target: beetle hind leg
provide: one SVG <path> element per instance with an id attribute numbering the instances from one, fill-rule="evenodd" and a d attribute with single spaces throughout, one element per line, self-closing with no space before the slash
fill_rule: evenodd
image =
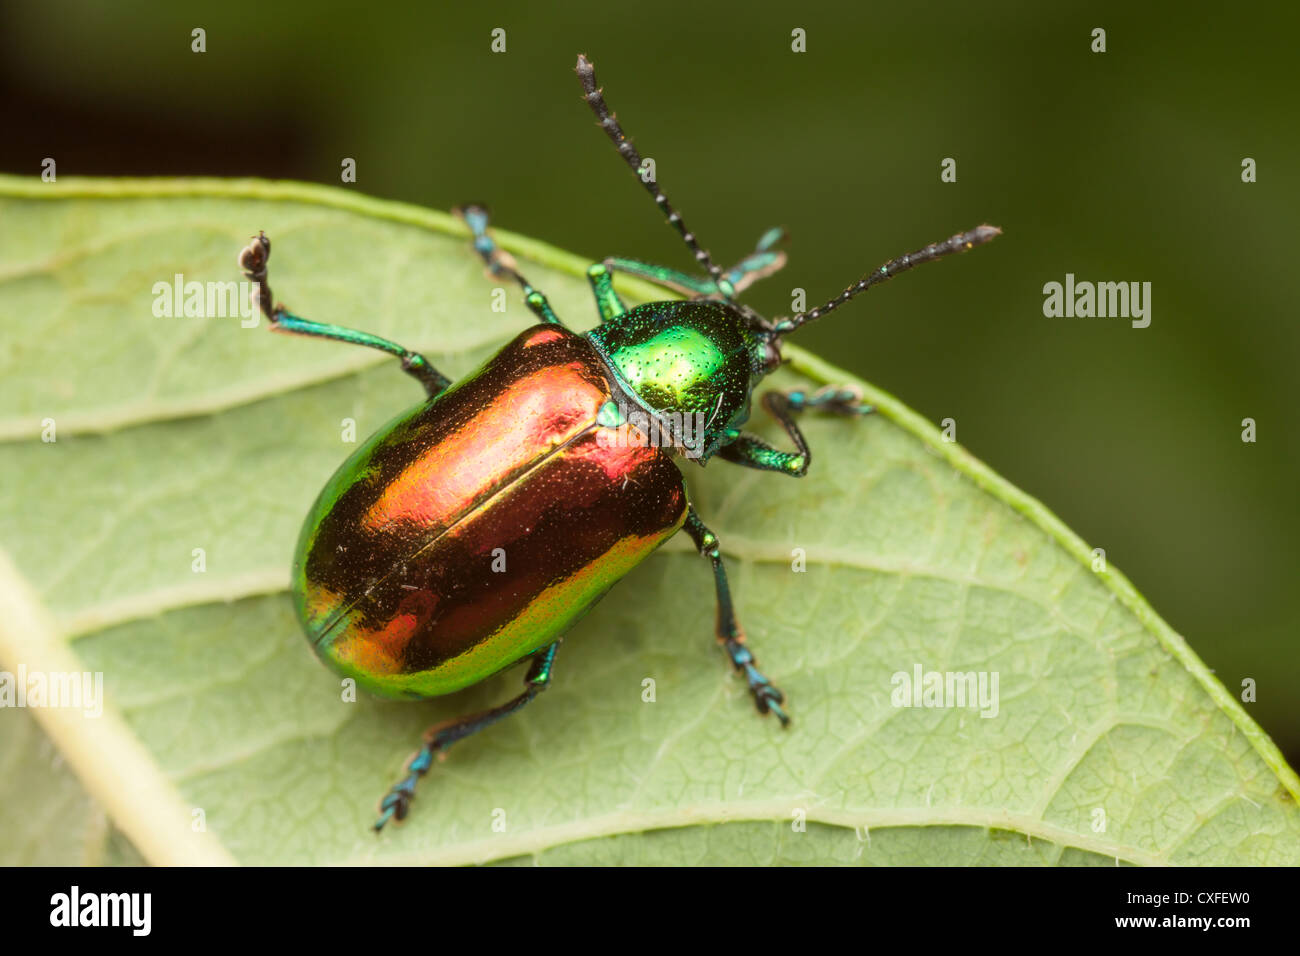
<path id="1" fill-rule="evenodd" d="M 744 675 L 759 713 L 774 713 L 784 727 L 791 720 L 783 708 L 784 694 L 767 679 L 758 668 L 754 656 L 745 643 L 745 637 L 737 621 L 717 537 L 703 523 L 691 506 L 684 528 L 694 542 L 701 555 L 709 559 L 713 568 L 717 598 L 717 612 L 716 627 L 717 639 L 727 653 L 735 669 Z"/>
<path id="2" fill-rule="evenodd" d="M 560 644 L 559 640 L 534 654 L 525 681 L 525 692 L 498 707 L 453 719 L 432 727 L 426 732 L 423 744 L 407 764 L 407 775 L 390 789 L 379 805 L 379 817 L 372 828 L 378 833 L 390 820 L 403 821 L 408 814 L 419 779 L 429 771 L 436 756 L 441 756 L 454 743 L 516 712 L 549 686 L 554 660 Z"/>

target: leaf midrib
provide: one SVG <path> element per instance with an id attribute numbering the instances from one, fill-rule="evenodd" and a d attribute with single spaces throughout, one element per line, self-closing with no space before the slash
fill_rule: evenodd
<path id="1" fill-rule="evenodd" d="M 1073 848 L 1139 865 L 1170 866 L 1167 856 L 1125 847 L 1019 814 L 971 809 L 926 807 L 848 811 L 808 805 L 792 798 L 763 801 L 729 801 L 724 804 L 674 807 L 672 822 L 666 825 L 663 811 L 623 811 L 535 829 L 517 834 L 502 834 L 490 840 L 478 840 L 444 846 L 436 851 L 382 856 L 385 865 L 459 865 L 491 862 L 532 855 L 566 844 L 630 833 L 732 823 L 792 821 L 795 809 L 804 811 L 807 822 L 864 832 L 901 827 L 942 827 L 955 826 L 1016 832 L 1029 840 L 1044 839 L 1064 849 Z M 372 865 L 381 859 L 375 854 L 361 854 L 346 861 L 343 865 Z"/>

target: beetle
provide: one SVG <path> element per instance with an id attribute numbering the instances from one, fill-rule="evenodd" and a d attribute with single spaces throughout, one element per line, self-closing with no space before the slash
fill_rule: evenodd
<path id="1" fill-rule="evenodd" d="M 692 507 L 679 461 L 717 459 L 802 478 L 812 458 L 794 415 L 813 408 L 853 417 L 873 411 L 851 387 L 766 392 L 760 402 L 784 430 L 795 450 L 781 450 L 744 431 L 756 385 L 782 363 L 782 338 L 900 272 L 992 240 L 1001 230 L 986 224 L 887 262 L 816 309 L 768 320 L 736 300 L 745 287 L 785 265 L 781 229 L 767 231 L 751 254 L 726 271 L 715 264 L 654 180 L 643 175 L 642 159 L 607 106 L 590 61 L 580 54 L 575 71 L 599 124 L 691 252 L 703 276 L 613 256 L 587 269 L 601 324 L 583 334 L 570 330 L 493 239 L 482 205 L 457 208 L 490 275 L 516 283 L 539 321 L 455 384 L 420 354 L 379 336 L 295 316 L 273 300 L 268 280 L 270 241 L 262 232 L 241 252 L 240 263 L 271 329 L 374 348 L 394 355 L 427 392 L 425 400 L 389 422 L 359 447 L 326 484 L 306 518 L 295 552 L 291 591 L 298 618 L 318 657 L 334 671 L 377 695 L 422 700 L 464 689 L 528 657 L 530 663 L 521 694 L 496 707 L 433 726 L 406 766 L 406 775 L 381 799 L 375 830 L 407 816 L 419 780 L 453 743 L 521 709 L 548 686 L 562 636 L 614 583 L 683 528 L 712 567 L 717 606 L 715 635 L 760 711 L 788 724 L 784 695 L 761 672 L 737 620 L 718 539 Z M 626 307 L 612 286 L 616 271 L 680 292 L 685 298 Z"/>

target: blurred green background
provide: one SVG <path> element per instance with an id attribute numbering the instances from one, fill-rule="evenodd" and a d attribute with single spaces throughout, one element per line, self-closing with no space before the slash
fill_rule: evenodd
<path id="1" fill-rule="evenodd" d="M 1295 122 L 1297 9 L 1216 6 L 1137 9 L 1134 4 L 811 4 L 758 0 L 728 7 L 682 2 L 395 6 L 331 2 L 119 3 L 12 4 L 0 12 L 0 171 L 36 176 L 49 155 L 62 175 L 207 175 L 287 178 L 338 185 L 341 159 L 357 160 L 357 191 L 444 209 L 470 198 L 489 202 L 500 225 L 595 259 L 614 253 L 687 266 L 685 254 L 583 107 L 572 69 L 577 51 L 591 55 L 610 102 L 692 228 L 723 263 L 739 258 L 771 224 L 790 230 L 790 266 L 746 295 L 762 313 L 789 313 L 791 288 L 806 288 L 810 307 L 890 257 L 987 220 L 1006 230 L 996 244 L 881 288 L 795 337 L 804 346 L 891 391 L 932 420 L 955 418 L 958 440 L 1052 510 L 1125 573 L 1236 694 L 1247 676 L 1258 681 L 1258 701 L 1245 706 L 1300 766 L 1300 631 L 1295 601 L 1300 435 L 1293 422 L 1299 347 L 1293 276 L 1300 203 L 1300 126 Z M 1137 331 L 1125 320 L 1044 318 L 1042 285 L 1070 272 L 1082 280 L 1152 282 L 1152 325 Z M 1241 183 L 1242 158 L 1258 161 L 1258 183 Z M 1107 53 L 1090 52 L 1092 28 L 1107 30 Z M 944 157 L 957 159 L 957 183 L 939 181 Z M 1242 418 L 1257 421 L 1258 442 L 1241 442 Z M 490 52 L 492 29 L 506 30 L 506 53 Z M 190 52 L 193 28 L 206 30 L 206 53 Z M 791 52 L 792 29 L 806 30 L 807 52 Z"/>

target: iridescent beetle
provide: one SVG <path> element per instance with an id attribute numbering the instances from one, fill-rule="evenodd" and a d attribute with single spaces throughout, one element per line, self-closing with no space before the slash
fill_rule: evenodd
<path id="1" fill-rule="evenodd" d="M 425 386 L 427 399 L 378 430 L 331 478 L 308 515 L 297 545 L 291 586 L 298 616 L 318 656 L 334 670 L 380 696 L 420 699 L 453 693 L 529 656 L 524 692 L 500 706 L 434 726 L 407 765 L 407 775 L 382 799 L 375 829 L 406 817 L 418 780 L 449 745 L 518 710 L 548 686 L 561 636 L 621 578 L 682 527 L 712 565 L 717 597 L 716 637 L 746 682 L 758 709 L 788 723 L 783 694 L 760 672 L 735 616 L 718 540 L 693 509 L 676 458 L 712 459 L 799 477 L 808 471 L 811 455 L 793 415 L 808 408 L 855 416 L 872 411 L 851 388 L 766 392 L 761 401 L 796 448 L 785 452 L 744 431 L 756 384 L 781 364 L 781 338 L 877 284 L 920 264 L 990 241 L 1000 230 L 987 224 L 887 262 L 817 309 L 769 321 L 735 300 L 739 291 L 785 265 L 781 229 L 766 232 L 754 252 L 728 271 L 715 265 L 655 182 L 641 178 L 642 160 L 606 105 L 589 60 L 579 55 L 576 69 L 587 101 L 602 127 L 706 273 L 701 277 L 632 260 L 611 257 L 587 270 L 602 323 L 581 335 L 570 330 L 489 236 L 485 209 L 473 205 L 459 210 L 490 273 L 517 282 L 540 323 L 524 331 L 473 373 L 453 384 L 421 355 L 375 335 L 295 317 L 273 301 L 266 274 L 271 242 L 262 233 L 241 253 L 240 262 L 273 329 L 375 348 L 400 357 L 403 369 Z M 611 284 L 614 271 L 643 278 L 689 297 L 626 308 Z"/>

